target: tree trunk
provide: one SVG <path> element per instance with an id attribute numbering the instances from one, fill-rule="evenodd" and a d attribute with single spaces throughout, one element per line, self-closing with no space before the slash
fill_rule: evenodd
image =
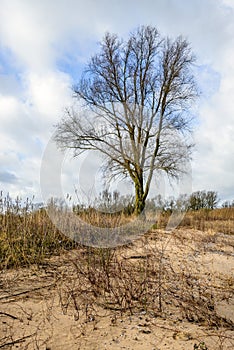
<path id="1" fill-rule="evenodd" d="M 134 212 L 137 216 L 141 214 L 143 211 L 145 207 L 145 201 L 144 194 L 143 181 L 136 181 L 135 184 L 135 207 Z"/>

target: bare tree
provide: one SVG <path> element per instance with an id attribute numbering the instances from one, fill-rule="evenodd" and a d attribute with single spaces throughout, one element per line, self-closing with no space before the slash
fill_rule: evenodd
<path id="1" fill-rule="evenodd" d="M 100 51 L 91 58 L 83 75 L 78 84 L 73 87 L 74 96 L 83 103 L 81 111 L 69 107 L 61 122 L 57 125 L 55 138 L 59 147 L 73 149 L 75 157 L 87 150 L 99 151 L 106 159 L 106 168 L 113 178 L 120 175 L 129 177 L 133 182 L 135 190 L 135 211 L 137 215 L 143 211 L 152 180 L 153 172 L 158 171 L 165 171 L 169 176 L 177 177 L 181 170 L 181 164 L 190 156 L 190 145 L 186 140 L 186 131 L 191 127 L 191 115 L 189 109 L 197 94 L 192 68 L 195 58 L 187 41 L 180 37 L 174 40 L 166 37 L 161 37 L 156 28 L 149 26 L 142 26 L 132 33 L 126 41 L 119 39 L 117 35 L 107 33 L 100 45 Z M 181 138 L 179 134 L 183 137 L 183 143 Z"/>
<path id="2" fill-rule="evenodd" d="M 216 208 L 219 201 L 218 197 L 218 193 L 214 191 L 208 191 L 202 190 L 204 191 L 198 191 L 194 192 L 190 195 L 189 200 L 188 207 L 193 210 L 208 209 L 212 209 Z"/>

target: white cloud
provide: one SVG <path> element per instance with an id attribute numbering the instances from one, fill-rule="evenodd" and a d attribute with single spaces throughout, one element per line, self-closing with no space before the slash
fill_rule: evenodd
<path id="1" fill-rule="evenodd" d="M 36 69 L 47 66 L 49 63 L 52 50 L 45 40 L 48 33 L 44 24 L 34 6 L 29 6 L 29 1 L 16 1 L 3 1 L 1 5 L 1 29 L 2 45 L 4 45 L 11 49 L 16 56 L 16 59 L 20 59 L 20 63 L 24 64 L 27 69 Z M 46 39 L 50 42 L 50 36 Z M 33 1 L 30 5 L 36 4 Z"/>
<path id="2" fill-rule="evenodd" d="M 232 0 L 163 0 L 130 1 L 122 0 L 115 2 L 101 0 L 97 2 L 90 0 L 83 1 L 75 0 L 42 1 L 32 0 L 2 0 L 0 6 L 0 78 L 0 119 L 1 123 L 0 140 L 2 154 L 0 158 L 3 171 L 17 175 L 18 182 L 10 183 L 8 189 L 15 192 L 20 191 L 25 193 L 29 190 L 36 193 L 39 189 L 39 180 L 40 164 L 44 148 L 50 137 L 53 130 L 53 126 L 61 117 L 63 109 L 71 100 L 71 83 L 77 78 L 90 55 L 97 50 L 97 41 L 100 40 L 106 30 L 124 35 L 140 24 L 151 24 L 157 26 L 162 34 L 176 36 L 182 34 L 189 40 L 198 58 L 198 78 L 205 93 L 198 106 L 199 122 L 195 134 L 196 146 L 193 174 L 194 189 L 210 188 L 218 191 L 224 196 L 234 197 L 234 183 L 232 177 L 234 166 L 232 152 L 234 148 L 233 134 L 234 116 L 233 96 L 234 92 L 234 5 Z M 64 182 L 69 182 L 68 171 Z"/>
<path id="3" fill-rule="evenodd" d="M 46 74 L 41 75 L 33 73 L 30 73 L 26 78 L 26 82 L 28 93 L 28 99 L 33 109 L 42 115 L 44 119 L 50 122 L 54 120 L 58 120 L 58 116 L 59 116 L 66 105 L 71 102 L 70 99 L 71 92 L 69 89 L 71 86 L 71 81 L 68 76 L 60 72 L 53 72 L 51 71 Z"/>

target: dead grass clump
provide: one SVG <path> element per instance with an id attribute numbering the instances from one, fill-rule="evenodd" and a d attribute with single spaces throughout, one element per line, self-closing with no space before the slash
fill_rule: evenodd
<path id="1" fill-rule="evenodd" d="M 188 227 L 196 229 L 203 231 L 213 230 L 217 232 L 221 232 L 227 234 L 234 234 L 234 208 L 221 208 L 217 209 L 210 210 L 206 209 L 202 209 L 197 211 L 187 211 L 179 227 Z"/>
<path id="2" fill-rule="evenodd" d="M 61 304 L 66 305 L 66 309 L 75 308 L 76 313 L 83 312 L 88 308 L 94 310 L 99 307 L 122 314 L 126 312 L 132 314 L 144 312 L 154 317 L 160 316 L 202 324 L 212 327 L 233 327 L 232 322 L 221 317 L 217 314 L 215 306 L 216 295 L 213 287 L 208 285 L 197 276 L 189 270 L 175 271 L 170 260 L 166 255 L 164 251 L 148 245 L 147 249 L 141 254 L 131 255 L 126 257 L 119 249 L 97 249 L 89 248 L 72 260 L 73 268 L 73 273 L 69 277 L 66 284 L 61 283 L 60 290 Z"/>
<path id="3" fill-rule="evenodd" d="M 45 258 L 47 258 L 53 254 L 58 254 L 67 249 L 71 249 L 76 246 L 75 242 L 69 239 L 57 230 L 51 222 L 45 210 L 43 209 L 38 211 L 32 212 L 15 213 L 14 211 L 10 209 L 0 215 L 0 268 L 3 269 L 23 266 L 27 266 L 31 264 L 38 264 L 43 262 Z"/>
<path id="4" fill-rule="evenodd" d="M 219 276 L 208 274 L 203 270 L 207 266 L 198 266 L 197 261 L 203 262 L 197 255 L 197 244 L 206 244 L 202 239 L 205 233 L 197 232 L 196 243 L 193 239 L 196 231 L 180 230 L 170 234 L 161 230 L 149 233 L 128 246 L 115 248 L 100 248 L 82 247 L 62 255 L 47 260 L 48 276 L 52 277 L 54 297 L 56 296 L 56 308 L 59 299 L 60 308 L 56 309 L 55 318 L 73 319 L 73 329 L 77 342 L 85 337 L 87 340 L 90 331 L 99 329 L 104 319 L 116 325 L 123 319 L 140 319 L 148 321 L 138 321 L 144 326 L 147 322 L 146 332 L 152 332 L 153 325 L 163 320 L 173 326 L 174 339 L 180 341 L 179 336 L 191 342 L 199 348 L 205 343 L 209 349 L 226 349 L 234 344 L 233 333 L 233 321 L 218 311 L 217 306 L 221 302 L 228 304 L 233 295 L 233 279 L 225 275 Z M 8 344 L 12 341 L 18 341 L 22 337 L 15 336 L 11 331 L 19 321 L 11 320 L 7 315 L 2 315 L 7 321 L 8 338 L 0 337 L 0 344 Z M 192 329 L 199 330 L 198 334 L 194 333 L 188 338 L 183 329 L 184 322 L 190 322 Z M 35 335 L 38 342 L 43 340 L 41 329 L 30 339 L 23 340 L 25 344 L 30 340 L 35 341 Z M 17 317 L 19 315 L 6 308 L 1 310 Z M 53 317 L 46 314 L 46 318 L 49 325 Z M 19 293 L 10 293 L 7 297 L 13 296 L 19 298 Z M 46 298 L 45 288 L 41 288 L 42 295 Z M 38 286 L 38 278 L 34 279 Z M 43 279 L 43 287 L 47 285 Z M 48 297 L 52 294 L 48 289 Z M 210 344 L 215 344 L 211 348 Z M 33 293 L 37 293 L 36 289 Z"/>

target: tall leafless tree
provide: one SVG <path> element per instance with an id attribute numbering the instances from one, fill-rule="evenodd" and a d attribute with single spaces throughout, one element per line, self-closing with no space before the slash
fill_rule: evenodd
<path id="1" fill-rule="evenodd" d="M 107 33 L 100 45 L 100 51 L 91 58 L 78 84 L 73 87 L 74 96 L 82 102 L 82 109 L 78 111 L 73 108 L 68 108 L 63 119 L 57 126 L 55 139 L 59 147 L 73 149 L 75 157 L 87 150 L 99 151 L 106 158 L 106 167 L 113 177 L 121 175 L 127 176 L 132 180 L 135 190 L 135 211 L 137 215 L 143 211 L 152 180 L 153 172 L 158 171 L 165 171 L 169 176 L 177 177 L 181 170 L 181 164 L 190 156 L 190 145 L 186 140 L 185 132 L 191 127 L 191 118 L 190 107 L 197 95 L 196 87 L 192 69 L 195 58 L 187 41 L 180 37 L 173 40 L 167 37 L 161 37 L 156 28 L 149 26 L 141 26 L 129 36 L 127 41 L 122 40 L 116 35 Z"/>

